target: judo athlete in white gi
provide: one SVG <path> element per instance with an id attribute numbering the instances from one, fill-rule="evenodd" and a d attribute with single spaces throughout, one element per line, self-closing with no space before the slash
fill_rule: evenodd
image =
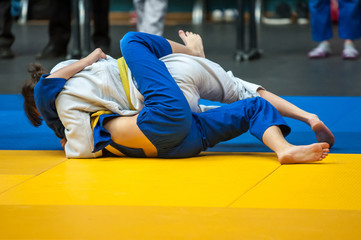
<path id="1" fill-rule="evenodd" d="M 158 157 L 169 158 L 194 156 L 208 147 L 237 136 L 250 129 L 251 133 L 276 152 L 281 163 L 293 163 L 319 161 L 327 156 L 329 144 L 324 142 L 303 146 L 293 146 L 284 139 L 283 134 L 288 134 L 289 129 L 275 108 L 261 97 L 247 98 L 258 96 L 258 92 L 271 100 L 283 114 L 306 122 L 310 125 L 320 139 L 333 143 L 333 135 L 315 115 L 304 112 L 293 105 L 264 90 L 260 86 L 247 83 L 228 74 L 218 65 L 204 58 L 194 50 L 201 40 L 199 36 L 189 33 L 179 32 L 186 46 L 181 45 L 157 36 L 141 33 L 129 33 L 124 36 L 121 45 L 125 61 L 130 70 L 128 80 L 130 96 L 127 97 L 125 84 L 119 78 L 116 60 L 105 56 L 99 49 L 80 61 L 63 63 L 54 68 L 51 75 L 44 75 L 36 86 L 34 94 L 37 109 L 46 122 L 60 138 L 66 136 L 65 150 L 67 157 L 76 158 L 98 157 L 107 152 L 104 147 L 110 145 L 127 156 L 140 157 Z M 199 97 L 231 103 L 225 106 L 199 113 L 204 108 L 197 106 Z M 112 114 L 101 114 L 92 132 L 90 115 L 101 110 L 110 110 Z M 189 101 L 191 108 L 174 80 L 178 82 Z M 198 56 L 191 56 L 170 53 L 183 53 Z"/>

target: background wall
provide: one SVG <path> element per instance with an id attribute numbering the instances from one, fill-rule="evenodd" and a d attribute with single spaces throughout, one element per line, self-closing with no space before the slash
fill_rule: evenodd
<path id="1" fill-rule="evenodd" d="M 168 12 L 191 12 L 193 5 L 195 1 L 193 0 L 168 0 Z M 237 0 L 206 0 L 206 7 L 207 11 L 211 11 L 215 9 L 236 8 L 237 4 Z M 120 11 L 122 12 L 131 11 L 133 8 L 132 0 L 111 0 L 111 11 Z M 270 12 L 274 11 L 275 7 L 278 3 L 282 1 L 282 0 L 263 0 L 263 4 L 265 11 L 270 11 Z M 290 5 L 292 9 L 295 9 L 295 5 L 300 0 L 283 0 Z"/>
<path id="2" fill-rule="evenodd" d="M 47 19 L 49 14 L 48 7 L 52 0 L 29 0 L 29 19 Z M 168 13 L 191 13 L 192 11 L 195 0 L 168 0 Z M 207 12 L 211 12 L 215 9 L 220 9 L 237 8 L 237 0 L 204 0 L 206 3 L 206 8 Z M 133 4 L 132 0 L 110 0 L 110 12 L 119 12 L 128 13 L 134 10 Z M 283 1 L 290 5 L 292 11 L 295 12 L 297 2 L 302 1 L 309 1 L 307 0 L 261 0 L 264 12 L 274 12 L 277 5 L 282 1 Z M 21 10 L 20 7 L 20 0 L 12 0 L 13 6 L 13 16 L 18 16 Z"/>

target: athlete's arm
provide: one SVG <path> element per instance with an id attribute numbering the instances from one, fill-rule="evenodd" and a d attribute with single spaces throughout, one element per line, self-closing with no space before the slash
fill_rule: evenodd
<path id="1" fill-rule="evenodd" d="M 99 48 L 97 48 L 91 53 L 86 57 L 67 66 L 63 68 L 62 68 L 46 77 L 49 78 L 63 78 L 67 80 L 86 67 L 92 64 L 102 58 L 105 60 L 106 56 L 103 51 Z"/>

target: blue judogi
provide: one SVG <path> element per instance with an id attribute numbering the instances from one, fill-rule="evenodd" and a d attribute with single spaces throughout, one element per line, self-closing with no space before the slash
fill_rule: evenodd
<path id="1" fill-rule="evenodd" d="M 272 125 L 280 126 L 284 136 L 289 133 L 290 129 L 276 109 L 267 101 L 259 97 L 243 100 L 201 113 L 192 113 L 186 99 L 164 64 L 159 58 L 171 53 L 171 47 L 167 40 L 161 37 L 142 33 L 130 32 L 125 35 L 121 41 L 121 49 L 125 60 L 134 77 L 140 92 L 144 97 L 145 106 L 138 115 L 137 124 L 142 131 L 158 150 L 158 157 L 168 158 L 191 157 L 222 141 L 234 138 L 249 130 L 256 137 L 262 141 L 263 132 Z"/>

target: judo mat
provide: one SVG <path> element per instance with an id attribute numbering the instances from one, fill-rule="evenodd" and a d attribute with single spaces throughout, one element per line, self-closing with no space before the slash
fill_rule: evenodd
<path id="1" fill-rule="evenodd" d="M 20 95 L 0 95 L 0 120 L 2 128 L 0 142 L 0 239 L 231 239 L 361 239 L 361 97 L 284 97 L 289 101 L 306 110 L 317 114 L 334 133 L 336 141 L 327 158 L 322 162 L 294 165 L 280 165 L 275 154 L 248 134 L 218 145 L 194 158 L 169 160 L 165 159 L 102 158 L 94 159 L 66 159 L 58 140 L 46 126 L 35 128 L 29 124 L 22 110 L 22 101 Z M 307 144 L 315 142 L 315 137 L 307 125 L 290 119 L 286 119 L 293 130 L 287 140 L 294 144 Z"/>
<path id="2" fill-rule="evenodd" d="M 284 98 L 305 110 L 317 114 L 322 121 L 329 127 L 334 134 L 336 139 L 334 147 L 332 149 L 332 153 L 361 153 L 361 140 L 360 136 L 361 132 L 361 97 L 294 97 L 284 97 Z M 44 123 L 38 128 L 33 127 L 26 118 L 22 108 L 23 101 L 21 95 L 0 95 L 0 122 L 2 129 L 0 136 L 0 150 L 62 150 L 59 140 L 48 127 Z M 237 138 L 217 145 L 207 151 L 244 152 L 272 152 L 268 148 L 248 133 Z M 286 139 L 293 144 L 309 144 L 316 141 L 314 134 L 306 124 L 292 119 L 286 118 L 286 120 L 292 128 L 292 132 Z M 201 101 L 201 104 L 218 104 L 210 101 Z"/>

